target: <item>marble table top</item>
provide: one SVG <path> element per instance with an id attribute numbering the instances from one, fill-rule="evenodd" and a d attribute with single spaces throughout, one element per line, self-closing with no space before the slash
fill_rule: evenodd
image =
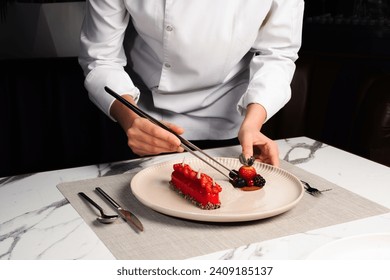
<path id="1" fill-rule="evenodd" d="M 91 260 L 104 259 L 109 260 L 115 258 L 63 196 L 56 187 L 59 183 L 124 173 L 129 170 L 140 170 L 150 165 L 172 159 L 176 155 L 164 155 L 155 157 L 105 164 L 0 178 L 0 259 L 29 260 L 35 259 L 54 260 L 84 259 Z M 390 168 L 305 137 L 277 140 L 281 158 L 307 171 L 317 175 L 381 205 L 390 208 Z M 273 259 L 278 260 L 295 259 L 293 260 L 306 259 L 310 253 L 325 244 L 346 237 L 378 233 L 390 233 L 390 213 L 385 214 L 284 237 L 251 244 L 244 244 L 237 248 L 226 248 L 226 250 L 194 258 L 195 259 Z M 241 149 L 237 146 L 209 150 L 210 155 L 235 157 Z"/>

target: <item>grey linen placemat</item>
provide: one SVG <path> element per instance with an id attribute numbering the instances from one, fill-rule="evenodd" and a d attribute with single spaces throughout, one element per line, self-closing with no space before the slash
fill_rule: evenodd
<path id="1" fill-rule="evenodd" d="M 291 210 L 275 217 L 256 221 L 235 223 L 208 223 L 185 220 L 158 213 L 140 203 L 132 194 L 130 188 L 130 181 L 134 174 L 129 173 L 71 182 L 61 183 L 57 187 L 81 216 L 117 259 L 136 259 L 140 260 L 151 259 L 184 259 L 211 253 L 240 246 L 333 225 L 389 212 L 390 210 L 340 187 L 324 179 L 286 162 L 282 162 L 281 167 L 299 178 L 308 182 L 320 189 L 333 188 L 328 192 L 318 198 L 305 193 L 301 201 Z M 121 219 L 112 224 L 104 225 L 96 221 L 97 211 L 78 196 L 78 191 L 83 191 L 110 212 L 115 213 L 94 190 L 97 185 L 101 187 L 123 206 L 132 210 L 144 224 L 145 231 L 137 234 L 128 224 Z"/>

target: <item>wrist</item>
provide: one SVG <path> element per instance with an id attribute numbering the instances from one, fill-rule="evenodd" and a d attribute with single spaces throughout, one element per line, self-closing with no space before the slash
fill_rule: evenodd
<path id="1" fill-rule="evenodd" d="M 138 117 L 135 113 L 124 105 L 119 101 L 115 100 L 112 104 L 110 108 L 110 113 L 111 117 L 115 119 L 121 126 L 124 130 L 126 130 L 131 127 L 134 120 L 134 119 Z M 122 95 L 123 99 L 124 98 L 131 103 L 135 105 L 136 105 L 134 99 L 129 95 Z"/>
<path id="2" fill-rule="evenodd" d="M 256 103 L 252 103 L 248 105 L 243 123 L 244 125 L 248 125 L 257 129 L 260 130 L 265 121 L 267 117 L 267 113 L 265 109 L 262 105 Z"/>

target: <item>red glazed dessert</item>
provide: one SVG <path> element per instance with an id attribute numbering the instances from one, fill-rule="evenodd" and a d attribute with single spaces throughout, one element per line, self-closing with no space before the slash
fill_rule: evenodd
<path id="1" fill-rule="evenodd" d="M 172 166 L 174 170 L 171 175 L 171 179 L 170 184 L 174 190 L 190 201 L 195 204 L 200 208 L 210 210 L 219 208 L 221 204 L 219 197 L 219 193 L 223 190 L 211 177 L 206 174 L 199 172 L 194 171 L 188 164 L 179 163 Z"/>

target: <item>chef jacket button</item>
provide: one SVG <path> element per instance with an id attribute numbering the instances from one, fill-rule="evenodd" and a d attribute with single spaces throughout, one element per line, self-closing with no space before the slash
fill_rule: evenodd
<path id="1" fill-rule="evenodd" d="M 171 65 L 168 63 L 164 63 L 164 66 L 167 68 L 171 68 Z"/>
<path id="2" fill-rule="evenodd" d="M 166 30 L 170 32 L 173 31 L 173 27 L 171 25 L 167 25 L 169 26 L 166 26 Z"/>

